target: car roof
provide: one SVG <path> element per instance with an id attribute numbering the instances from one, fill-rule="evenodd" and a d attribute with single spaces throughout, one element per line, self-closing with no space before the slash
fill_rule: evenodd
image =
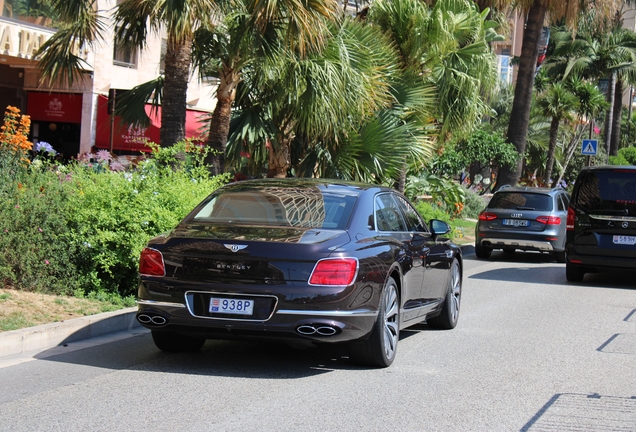
<path id="1" fill-rule="evenodd" d="M 604 171 L 621 170 L 625 170 L 636 171 L 636 166 L 631 165 L 627 166 L 609 165 L 603 165 L 599 166 L 595 166 L 583 167 L 581 171 Z"/>
<path id="2" fill-rule="evenodd" d="M 561 188 L 549 188 L 535 187 L 519 186 L 514 187 L 503 187 L 494 193 L 513 192 L 526 192 L 533 193 L 550 194 L 555 193 L 559 191 L 566 191 Z"/>
<path id="3" fill-rule="evenodd" d="M 253 189 L 273 187 L 290 187 L 297 188 L 323 186 L 328 189 L 329 188 L 343 189 L 363 191 L 363 190 L 376 189 L 384 191 L 393 191 L 395 190 L 383 186 L 351 181 L 335 179 L 307 178 L 267 178 L 265 179 L 260 179 L 246 180 L 230 183 L 218 189 L 226 191 L 234 189 L 241 189 L 246 188 Z"/>

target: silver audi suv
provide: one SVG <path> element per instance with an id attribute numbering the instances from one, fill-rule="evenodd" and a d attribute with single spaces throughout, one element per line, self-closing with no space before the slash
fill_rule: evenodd
<path id="1" fill-rule="evenodd" d="M 565 248 L 567 213 L 570 196 L 563 188 L 504 187 L 496 192 L 485 209 L 480 213 L 479 218 L 475 231 L 475 248 L 476 256 L 481 259 L 488 259 L 493 249 L 500 249 L 507 253 L 513 253 L 517 250 L 526 251 L 536 251 L 554 254 L 555 259 L 561 263 L 565 263 Z"/>

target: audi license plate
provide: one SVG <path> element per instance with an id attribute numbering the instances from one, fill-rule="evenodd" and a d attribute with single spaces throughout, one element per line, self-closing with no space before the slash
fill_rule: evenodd
<path id="1" fill-rule="evenodd" d="M 527 220 L 507 219 L 503 219 L 503 225 L 518 227 L 524 227 L 529 225 Z"/>
<path id="2" fill-rule="evenodd" d="M 217 298 L 213 297 L 210 300 L 209 312 L 212 313 L 235 314 L 240 315 L 253 315 L 254 302 L 253 300 L 241 299 Z"/>
<path id="3" fill-rule="evenodd" d="M 614 244 L 623 245 L 636 245 L 636 236 L 615 235 L 613 237 L 613 242 Z"/>

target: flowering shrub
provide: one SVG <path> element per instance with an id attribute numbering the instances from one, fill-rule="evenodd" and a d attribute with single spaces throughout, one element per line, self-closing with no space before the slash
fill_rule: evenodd
<path id="1" fill-rule="evenodd" d="M 28 136 L 30 129 L 30 117 L 25 115 L 21 115 L 19 109 L 9 105 L 5 110 L 4 123 L 0 130 L 0 149 L 14 153 L 24 157 L 32 147 L 32 143 L 28 140 Z"/>
<path id="2" fill-rule="evenodd" d="M 229 179 L 227 175 L 210 178 L 206 170 L 202 170 L 197 156 L 187 161 L 177 158 L 175 163 L 165 164 L 166 157 L 159 162 L 152 156 L 130 166 L 126 172 L 108 151 L 101 151 L 94 155 L 66 165 L 53 163 L 45 158 L 56 150 L 42 142 L 35 145 L 33 162 L 29 165 L 22 163 L 15 165 L 10 174 L 0 170 L 0 214 L 4 215 L 0 222 L 0 283 L 19 289 L 64 294 L 95 296 L 128 296 L 135 293 L 138 284 L 137 271 L 139 254 L 148 239 L 174 227 L 197 203 Z M 7 154 L 17 151 L 17 147 L 4 146 L 4 140 L 2 150 Z M 21 157 L 26 157 L 28 146 L 24 145 L 20 150 Z M 29 129 L 23 129 L 21 133 L 26 136 Z M 156 153 L 161 155 L 164 150 L 157 148 Z M 185 149 L 186 143 L 177 145 Z M 12 138 L 11 143 L 20 141 Z"/>

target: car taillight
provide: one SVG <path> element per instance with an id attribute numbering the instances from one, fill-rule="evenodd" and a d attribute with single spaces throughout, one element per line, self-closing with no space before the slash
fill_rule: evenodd
<path id="1" fill-rule="evenodd" d="M 574 229 L 575 217 L 575 212 L 573 208 L 572 207 L 568 207 L 568 211 L 566 223 L 566 229 L 568 230 L 572 230 Z"/>
<path id="2" fill-rule="evenodd" d="M 163 258 L 162 253 L 154 249 L 148 248 L 144 248 L 141 253 L 139 267 L 139 274 L 147 276 L 165 276 L 165 267 Z"/>
<path id="3" fill-rule="evenodd" d="M 561 222 L 561 218 L 557 216 L 540 216 L 536 218 L 536 222 L 537 221 L 543 224 L 550 225 L 559 225 Z"/>
<path id="4" fill-rule="evenodd" d="M 493 213 L 484 211 L 479 214 L 479 220 L 488 221 L 494 220 L 497 219 L 497 215 Z"/>
<path id="5" fill-rule="evenodd" d="M 314 285 L 336 285 L 345 286 L 349 285 L 353 282 L 358 270 L 358 261 L 353 258 L 335 258 L 320 260 L 316 265 L 310 277 L 309 284 Z"/>

